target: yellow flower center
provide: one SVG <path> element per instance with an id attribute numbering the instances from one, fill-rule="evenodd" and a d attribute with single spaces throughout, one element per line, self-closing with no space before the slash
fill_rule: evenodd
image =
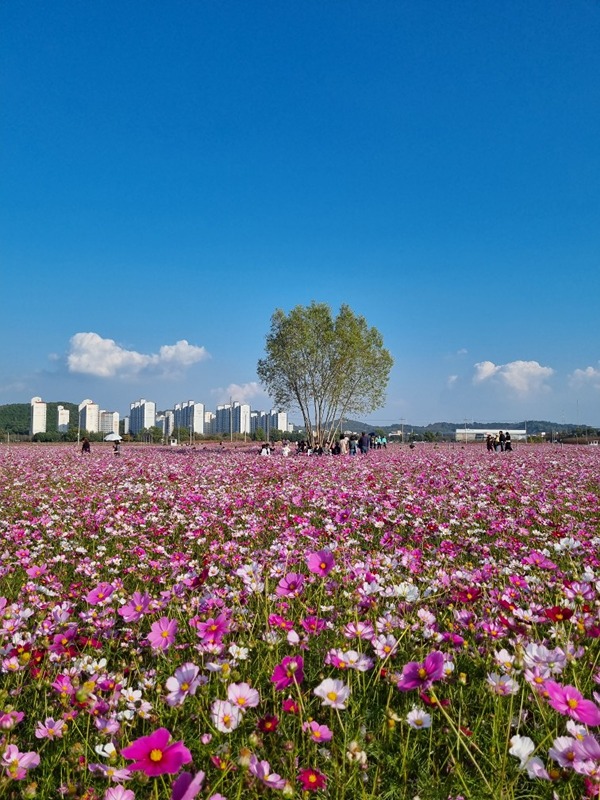
<path id="1" fill-rule="evenodd" d="M 163 752 L 159 749 L 153 749 L 150 753 L 150 760 L 154 762 L 158 762 L 162 760 L 163 754 Z"/>
<path id="2" fill-rule="evenodd" d="M 427 675 L 427 671 L 424 669 L 426 668 L 421 667 L 418 671 L 418 676 L 422 679 L 424 679 Z"/>
<path id="3" fill-rule="evenodd" d="M 567 704 L 571 709 L 575 709 L 577 708 L 579 703 L 577 702 L 579 701 L 574 698 L 570 698 L 567 702 Z"/>
<path id="4" fill-rule="evenodd" d="M 327 697 L 330 701 L 334 702 L 337 698 L 337 693 L 333 691 L 331 691 L 327 693 Z"/>
<path id="5" fill-rule="evenodd" d="M 184 692 L 185 691 L 189 690 L 190 685 L 186 682 L 184 682 L 181 684 L 181 688 Z"/>

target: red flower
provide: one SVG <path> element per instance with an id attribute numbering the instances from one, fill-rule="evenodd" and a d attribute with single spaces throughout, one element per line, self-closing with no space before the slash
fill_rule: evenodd
<path id="1" fill-rule="evenodd" d="M 258 729 L 263 733 L 268 733 L 273 732 L 277 729 L 279 722 L 278 718 L 273 715 L 267 715 L 258 720 L 257 725 Z"/>
<path id="2" fill-rule="evenodd" d="M 470 603 L 476 601 L 482 595 L 482 591 L 477 587 L 469 587 L 463 590 L 458 593 L 458 601 L 465 603 Z"/>
<path id="3" fill-rule="evenodd" d="M 555 606 L 544 610 L 544 614 L 551 620 L 555 622 L 568 621 L 573 615 L 573 611 L 568 608 L 564 608 L 557 606 Z"/>
<path id="4" fill-rule="evenodd" d="M 303 791 L 315 791 L 321 788 L 324 788 L 326 784 L 326 776 L 317 770 L 310 768 L 306 768 L 301 770 L 298 776 L 298 780 L 302 785 Z"/>

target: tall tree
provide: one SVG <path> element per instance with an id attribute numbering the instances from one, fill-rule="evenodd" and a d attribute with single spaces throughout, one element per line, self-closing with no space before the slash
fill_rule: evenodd
<path id="1" fill-rule="evenodd" d="M 271 329 L 266 338 L 266 356 L 258 362 L 257 371 L 259 378 L 276 405 L 289 410 L 296 408 L 301 412 L 309 441 L 313 446 L 331 439 L 339 428 L 342 419 L 350 414 L 370 412 L 382 406 L 393 360 L 389 352 L 384 348 L 381 334 L 374 328 L 368 326 L 364 317 L 355 315 L 348 305 L 342 305 L 336 318 L 327 304 L 313 302 L 310 306 L 296 306 L 287 315 L 278 308 L 271 318 Z"/>

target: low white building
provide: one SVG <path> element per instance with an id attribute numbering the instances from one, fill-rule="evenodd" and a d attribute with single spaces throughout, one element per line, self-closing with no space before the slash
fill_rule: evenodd
<path id="1" fill-rule="evenodd" d="M 464 443 L 475 442 L 485 442 L 488 435 L 495 436 L 501 429 L 481 429 L 457 428 L 455 432 L 455 441 Z M 527 440 L 527 433 L 526 429 L 502 429 L 504 433 L 509 433 L 511 438 L 512 442 Z"/>

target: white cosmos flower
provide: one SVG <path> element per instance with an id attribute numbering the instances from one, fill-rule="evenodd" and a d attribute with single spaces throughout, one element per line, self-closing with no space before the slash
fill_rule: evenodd
<path id="1" fill-rule="evenodd" d="M 341 681 L 336 679 L 326 679 L 314 689 L 314 694 L 322 699 L 322 704 L 330 706 L 339 709 L 345 709 L 347 700 L 350 693 L 350 688 Z"/>
<path id="2" fill-rule="evenodd" d="M 406 721 L 411 728 L 416 729 L 428 729 L 431 725 L 431 715 L 423 709 L 420 709 L 415 706 L 408 714 L 406 718 Z"/>
<path id="3" fill-rule="evenodd" d="M 536 748 L 531 738 L 519 735 L 515 735 L 510 739 L 511 747 L 509 751 L 510 754 L 520 759 L 520 767 L 523 768 Z"/>
<path id="4" fill-rule="evenodd" d="M 242 713 L 239 707 L 234 705 L 230 701 L 215 700 L 211 707 L 211 718 L 216 728 L 220 731 L 225 733 L 229 733 L 237 728 L 241 719 Z"/>

